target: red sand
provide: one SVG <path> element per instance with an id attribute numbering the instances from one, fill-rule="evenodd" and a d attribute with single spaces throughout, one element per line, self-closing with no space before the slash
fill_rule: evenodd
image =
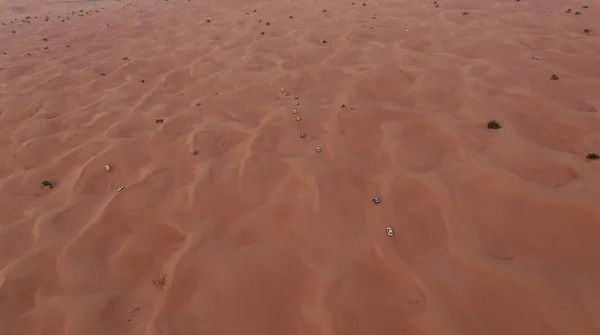
<path id="1" fill-rule="evenodd" d="M 70 335 L 161 334 L 270 335 L 283 334 L 600 335 L 600 162 L 585 159 L 587 152 L 600 152 L 600 0 L 565 5 L 558 1 L 491 1 L 441 0 L 437 9 L 431 1 L 367 1 L 366 6 L 348 1 L 134 1 L 56 4 L 3 0 L 0 16 L 0 73 L 0 332 L 4 335 Z M 293 95 L 300 95 L 299 123 L 292 112 Z M 485 129 L 490 119 L 501 121 L 503 130 Z M 52 180 L 54 189 L 40 188 L 42 180 Z M 395 229 L 393 238 L 385 235 L 387 225 Z"/>

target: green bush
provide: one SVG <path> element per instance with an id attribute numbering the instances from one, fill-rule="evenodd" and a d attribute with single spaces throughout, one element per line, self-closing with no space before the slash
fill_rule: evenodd
<path id="1" fill-rule="evenodd" d="M 492 120 L 487 123 L 487 128 L 490 129 L 500 129 L 502 128 L 501 124 L 497 121 L 496 120 Z"/>

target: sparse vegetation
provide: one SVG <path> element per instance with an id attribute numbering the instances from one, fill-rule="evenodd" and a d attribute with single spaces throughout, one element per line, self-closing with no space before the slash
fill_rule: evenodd
<path id="1" fill-rule="evenodd" d="M 572 9 L 570 8 L 568 9 L 567 9 L 566 13 L 571 13 L 572 11 Z"/>
<path id="2" fill-rule="evenodd" d="M 555 74 L 553 74 L 550 79 L 553 80 L 559 80 L 559 77 Z"/>
<path id="3" fill-rule="evenodd" d="M 324 44 L 329 43 L 325 40 L 321 40 L 323 41 L 320 43 Z"/>
<path id="4" fill-rule="evenodd" d="M 463 16 L 466 16 L 470 14 L 467 12 L 463 12 Z"/>
<path id="5" fill-rule="evenodd" d="M 577 11 L 576 10 L 575 15 L 581 15 L 581 12 Z"/>
<path id="6" fill-rule="evenodd" d="M 366 2 L 365 4 L 363 1 L 362 6 L 366 6 Z"/>
<path id="7" fill-rule="evenodd" d="M 152 282 L 152 283 L 157 289 L 158 290 L 163 290 L 166 284 L 166 274 L 162 276 L 163 277 L 153 279 Z"/>
<path id="8" fill-rule="evenodd" d="M 346 107 L 345 104 L 341 104 L 340 108 L 345 108 Z"/>
<path id="9" fill-rule="evenodd" d="M 122 60 L 128 60 L 128 57 L 123 57 Z"/>
<path id="10" fill-rule="evenodd" d="M 266 26 L 270 26 L 272 24 L 270 22 L 266 22 L 265 24 Z"/>
<path id="11" fill-rule="evenodd" d="M 487 123 L 487 128 L 490 129 L 500 129 L 502 128 L 501 124 L 497 121 L 496 120 L 492 120 Z"/>
<path id="12" fill-rule="evenodd" d="M 289 16 L 290 19 L 293 19 L 295 17 L 293 16 Z"/>
<path id="13" fill-rule="evenodd" d="M 587 5 L 585 5 L 583 6 L 581 7 L 585 9 L 589 8 Z"/>
<path id="14" fill-rule="evenodd" d="M 49 40 L 46 38 L 42 38 L 42 40 L 47 42 Z"/>
<path id="15" fill-rule="evenodd" d="M 156 123 L 159 124 L 157 123 L 162 123 L 165 121 L 162 119 L 156 119 Z"/>
<path id="16" fill-rule="evenodd" d="M 586 158 L 592 160 L 596 160 L 600 159 L 600 155 L 599 155 L 595 153 L 588 153 L 586 156 Z"/>
<path id="17" fill-rule="evenodd" d="M 144 81 L 143 79 L 139 82 L 144 83 L 145 83 L 145 79 Z"/>
<path id="18" fill-rule="evenodd" d="M 199 101 L 197 104 L 196 102 L 196 107 L 198 107 L 202 105 Z"/>
<path id="19" fill-rule="evenodd" d="M 52 189 L 54 186 L 52 182 L 48 180 L 45 180 L 41 182 L 41 186 L 44 187 L 49 187 L 47 188 Z"/>
<path id="20" fill-rule="evenodd" d="M 590 33 L 591 32 L 590 29 L 584 29 L 584 33 Z"/>

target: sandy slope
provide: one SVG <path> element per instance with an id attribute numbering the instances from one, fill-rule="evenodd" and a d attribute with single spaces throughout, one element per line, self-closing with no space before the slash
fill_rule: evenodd
<path id="1" fill-rule="evenodd" d="M 587 152 L 600 152 L 600 0 L 569 4 L 542 0 L 498 1 L 441 0 L 437 9 L 431 1 L 342 1 L 136 1 L 54 4 L 3 0 L 0 21 L 0 244 L 0 328 L 3 335 L 209 334 L 220 335 L 311 334 L 600 335 L 600 161 L 585 160 Z M 503 130 L 485 129 L 488 119 L 500 120 Z M 293 95 L 298 95 L 300 122 L 295 121 Z M 55 182 L 53 190 L 39 187 L 42 180 Z M 386 225 L 394 228 L 395 237 L 385 236 Z M 375 195 L 382 199 L 377 206 L 370 201 Z"/>

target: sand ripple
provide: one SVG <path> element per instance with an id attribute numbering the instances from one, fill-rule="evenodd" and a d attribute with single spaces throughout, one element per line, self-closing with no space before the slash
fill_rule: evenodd
<path id="1" fill-rule="evenodd" d="M 0 12 L 0 328 L 5 335 L 158 334 L 499 334 L 600 334 L 600 267 L 597 260 L 600 237 L 600 162 L 584 159 L 588 152 L 600 152 L 600 80 L 599 1 L 584 4 L 531 1 L 476 2 L 463 0 L 434 1 L 303 2 L 165 0 L 161 1 L 85 1 L 58 3 L 2 1 Z M 485 124 L 494 118 L 504 125 L 500 131 L 487 130 Z M 54 189 L 40 188 L 42 180 L 53 181 Z M 292 114 L 294 95 L 300 96 L 296 114 Z M 394 227 L 394 237 L 385 236 L 385 227 Z M 375 195 L 383 200 L 377 206 L 370 201 Z"/>

